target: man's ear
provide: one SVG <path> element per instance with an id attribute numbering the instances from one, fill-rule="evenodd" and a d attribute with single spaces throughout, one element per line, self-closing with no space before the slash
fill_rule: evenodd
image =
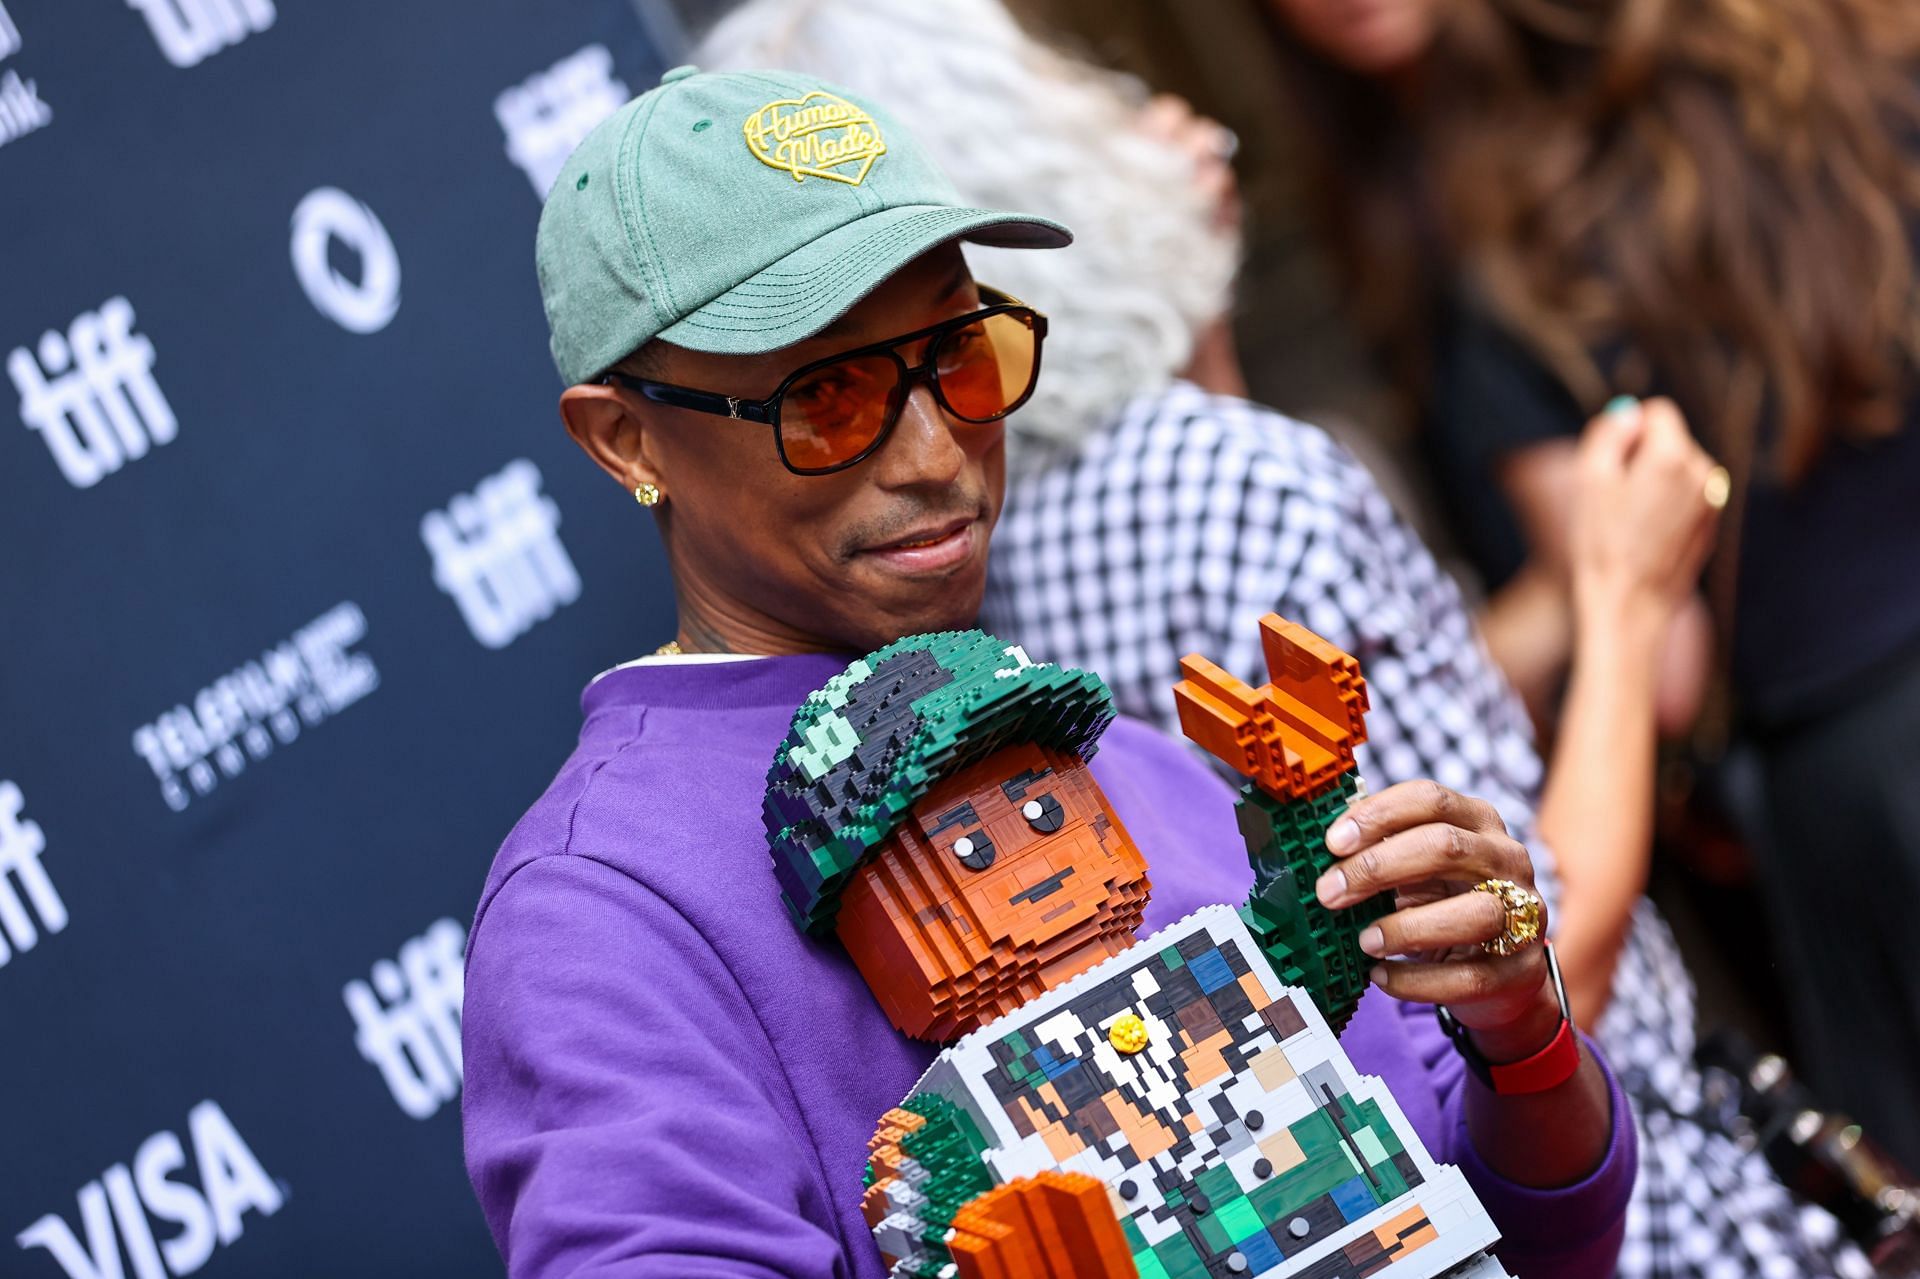
<path id="1" fill-rule="evenodd" d="M 595 463 L 629 492 L 642 482 L 666 486 L 656 468 L 645 421 L 636 408 L 630 395 L 617 387 L 595 384 L 581 384 L 568 387 L 560 398 L 560 411 L 568 434 Z"/>

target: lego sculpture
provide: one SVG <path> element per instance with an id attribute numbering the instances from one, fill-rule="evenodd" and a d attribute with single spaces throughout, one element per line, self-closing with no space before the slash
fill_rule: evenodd
<path id="1" fill-rule="evenodd" d="M 1256 879 L 1243 907 L 1209 906 L 1143 940 L 1133 937 L 1148 898 L 1147 867 L 1087 768 L 1113 712 L 1106 686 L 1092 673 L 1040 663 L 980 631 L 909 637 L 854 663 L 802 705 L 770 771 L 764 811 L 783 899 L 802 930 L 838 936 L 896 1027 L 917 1038 L 950 1043 L 873 1137 L 863 1206 L 892 1276 L 973 1279 L 1229 1279 L 1240 1276 L 1310 1279 L 1505 1279 L 1487 1250 L 1497 1234 L 1457 1169 L 1433 1162 L 1381 1080 L 1357 1073 L 1336 1039 L 1366 989 L 1357 931 L 1391 908 L 1386 900 L 1336 914 L 1319 907 L 1312 884 L 1330 861 L 1323 834 L 1356 792 L 1353 746 L 1364 739 L 1365 688 L 1355 661 L 1307 631 L 1271 616 L 1260 623 L 1273 682 L 1255 691 L 1204 659 L 1187 658 L 1177 694 L 1186 733 L 1250 779 L 1237 808 Z"/>

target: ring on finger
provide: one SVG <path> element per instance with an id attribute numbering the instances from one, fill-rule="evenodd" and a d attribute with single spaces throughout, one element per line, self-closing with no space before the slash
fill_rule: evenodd
<path id="1" fill-rule="evenodd" d="M 1542 900 L 1537 894 L 1513 881 L 1504 879 L 1487 879 L 1475 885 L 1471 891 L 1488 893 L 1500 903 L 1505 913 L 1505 927 L 1500 935 L 1481 943 L 1483 950 L 1495 956 L 1509 956 L 1541 941 L 1544 935 L 1545 912 Z"/>
<path id="2" fill-rule="evenodd" d="M 1716 465 L 1709 473 L 1704 484 L 1702 495 L 1707 505 L 1715 511 L 1723 510 L 1728 504 L 1731 494 L 1731 474 L 1725 466 Z"/>

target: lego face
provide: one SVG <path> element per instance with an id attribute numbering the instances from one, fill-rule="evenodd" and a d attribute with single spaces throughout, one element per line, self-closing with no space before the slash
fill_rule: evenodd
<path id="1" fill-rule="evenodd" d="M 947 778 L 928 793 L 847 885 L 837 917 L 837 933 L 895 1026 L 915 1038 L 947 1041 L 993 1019 L 1131 944 L 1148 896 L 1145 864 L 1081 759 L 1025 743 L 1010 747 Z"/>

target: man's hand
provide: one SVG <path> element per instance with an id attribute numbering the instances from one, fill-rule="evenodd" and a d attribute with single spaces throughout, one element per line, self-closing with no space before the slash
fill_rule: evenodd
<path id="1" fill-rule="evenodd" d="M 1394 890 L 1396 910 L 1360 934 L 1360 949 L 1376 957 L 1402 956 L 1376 966 L 1372 980 L 1389 994 L 1411 1002 L 1443 1004 L 1472 1031 L 1490 1059 L 1524 1057 L 1544 1044 L 1558 1026 L 1558 1011 L 1549 988 L 1543 948 L 1535 945 L 1507 958 L 1490 955 L 1480 945 L 1506 931 L 1506 910 L 1492 894 L 1472 891 L 1484 879 L 1505 879 L 1535 892 L 1533 865 L 1525 847 L 1510 836 L 1493 806 L 1426 780 L 1400 784 L 1355 803 L 1328 830 L 1327 845 L 1340 861 L 1317 884 L 1318 897 L 1330 908 L 1344 908 L 1382 891 Z"/>

